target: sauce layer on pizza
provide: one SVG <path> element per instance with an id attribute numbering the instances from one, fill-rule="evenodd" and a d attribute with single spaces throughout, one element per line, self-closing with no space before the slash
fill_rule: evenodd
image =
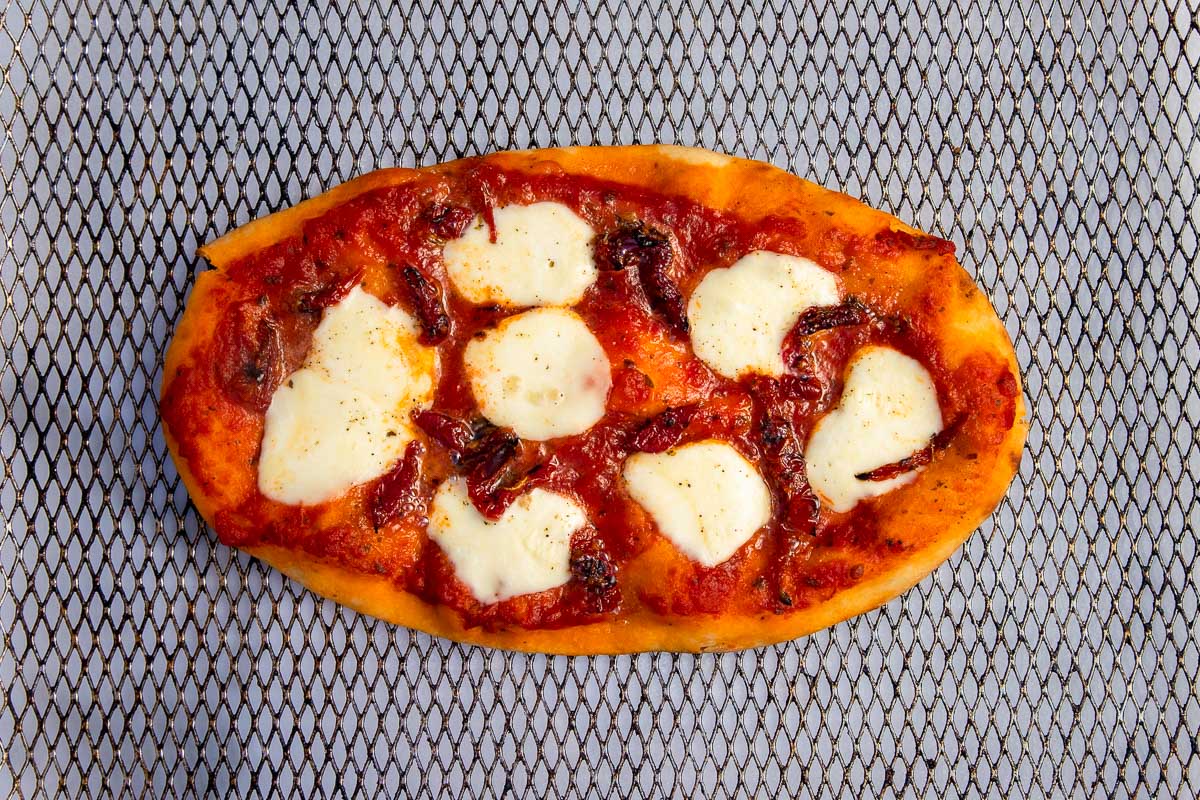
<path id="1" fill-rule="evenodd" d="M 873 608 L 909 587 L 950 555 L 1000 501 L 1019 462 L 1027 426 L 1012 344 L 986 298 L 955 260 L 954 245 L 768 165 L 685 148 L 649 146 L 498 153 L 423 169 L 376 171 L 290 209 L 246 225 L 200 250 L 215 269 L 200 274 L 166 358 L 161 408 L 168 444 L 194 503 L 224 543 L 246 550 L 329 598 L 378 617 L 453 639 L 506 648 L 563 653 L 725 650 L 787 640 Z"/>

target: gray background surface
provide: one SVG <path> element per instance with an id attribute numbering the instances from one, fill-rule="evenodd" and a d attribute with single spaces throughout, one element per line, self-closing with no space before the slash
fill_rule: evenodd
<path id="1" fill-rule="evenodd" d="M 882 2 L 726 9 L 706 4 L 527 2 L 505 8 L 357 3 L 325 11 L 258 6 L 31 0 L 0 10 L 0 341 L 0 459 L 0 795 L 257 795 L 298 790 L 318 794 L 740 796 L 1195 796 L 1200 790 L 1197 622 L 1198 326 L 1200 43 L 1196 2 L 1107 4 Z M 569 659 L 483 652 L 389 627 L 326 603 L 217 543 L 190 505 L 165 450 L 155 408 L 164 346 L 198 269 L 198 243 L 376 166 L 424 164 L 499 148 L 651 141 L 695 144 L 771 161 L 956 241 L 966 269 L 987 289 L 1017 346 L 1033 416 L 1027 452 L 1009 498 L 962 550 L 915 589 L 881 609 L 795 643 L 732 655 Z"/>

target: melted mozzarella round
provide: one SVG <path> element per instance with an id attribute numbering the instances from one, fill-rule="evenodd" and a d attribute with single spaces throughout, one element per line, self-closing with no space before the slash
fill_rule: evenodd
<path id="1" fill-rule="evenodd" d="M 287 378 L 275 392 L 267 409 L 259 462 L 258 485 L 264 496 L 286 504 L 316 504 L 332 498 L 354 486 L 379 476 L 402 455 L 413 435 L 409 415 L 414 408 L 427 407 L 432 403 L 437 365 L 436 351 L 418 344 L 419 327 L 405 311 L 387 305 L 356 286 L 342 301 L 327 309 L 314 334 L 312 347 L 302 367 Z"/>
<path id="2" fill-rule="evenodd" d="M 688 306 L 693 348 L 697 356 L 720 375 L 733 379 L 750 372 L 779 377 L 787 370 L 781 354 L 784 340 L 802 312 L 810 307 L 836 304 L 840 298 L 838 284 L 834 275 L 808 259 L 756 250 L 727 268 L 713 270 L 704 277 L 691 296 Z"/>
<path id="3" fill-rule="evenodd" d="M 496 303 L 513 306 L 574 305 L 598 277 L 592 251 L 593 229 L 567 206 L 552 202 L 540 202 L 525 206 L 506 206 L 494 210 L 495 242 L 491 241 L 491 232 L 482 217 L 477 217 L 460 238 L 448 242 L 442 250 L 447 270 L 457 292 L 473 303 Z"/>
<path id="4" fill-rule="evenodd" d="M 943 423 L 935 387 L 929 374 L 917 361 L 891 348 L 872 346 L 858 351 L 851 360 L 840 404 L 817 422 L 809 439 L 805 455 L 809 482 L 821 499 L 834 511 L 848 511 L 863 499 L 886 493 L 915 479 L 918 469 L 884 481 L 859 480 L 854 476 L 900 460 L 925 447 L 942 428 Z"/>
<path id="5" fill-rule="evenodd" d="M 648 511 L 662 533 L 685 555 L 707 567 L 713 567 L 727 560 L 771 518 L 771 499 L 768 487 L 753 466 L 728 443 L 711 440 L 685 445 L 660 454 L 636 453 L 627 460 L 623 472 L 624 482 L 632 498 Z"/>
<path id="6" fill-rule="evenodd" d="M 429 537 L 448 555 L 457 576 L 480 602 L 491 603 L 564 585 L 570 580 L 569 560 L 571 535 L 586 523 L 586 515 L 579 505 L 564 496 L 536 488 L 517 498 L 498 521 L 488 521 L 470 502 L 465 481 L 453 477 L 438 488 L 433 501 L 428 528 Z"/>
<path id="7" fill-rule="evenodd" d="M 524 439 L 543 440 L 576 434 L 587 430 L 604 415 L 611 382 L 611 370 L 605 351 L 580 317 L 566 309 L 546 308 L 526 312 L 506 319 L 494 330 L 468 344 L 464 354 L 465 369 L 475 398 L 483 415 L 495 425 L 509 427 Z"/>

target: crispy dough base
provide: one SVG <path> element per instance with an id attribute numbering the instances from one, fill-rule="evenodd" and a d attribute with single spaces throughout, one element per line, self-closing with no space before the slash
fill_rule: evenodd
<path id="1" fill-rule="evenodd" d="M 762 646 L 803 636 L 879 606 L 908 589 L 949 557 L 1000 502 L 1018 466 L 1028 428 L 1023 400 L 1019 394 L 1016 421 L 987 470 L 960 479 L 966 500 L 953 507 L 907 512 L 901 522 L 909 532 L 917 525 L 924 535 L 922 548 L 909 552 L 889 570 L 873 576 L 823 602 L 787 614 L 660 616 L 641 610 L 612 621 L 552 630 L 466 628 L 455 610 L 430 604 L 397 587 L 390 579 L 361 573 L 277 546 L 247 547 L 247 551 L 319 594 L 374 617 L 457 641 L 507 649 L 558 654 L 613 654 L 660 650 L 685 652 L 722 651 Z M 888 226 L 915 234 L 912 228 L 849 197 L 814 185 L 768 164 L 682 147 L 654 145 L 623 147 L 589 147 L 497 153 L 487 157 L 497 165 L 531 171 L 562 171 L 648 187 L 660 192 L 685 196 L 715 209 L 731 211 L 749 219 L 794 211 L 832 211 L 844 226 L 867 235 Z M 455 162 L 418 170 L 386 168 L 355 179 L 296 206 L 249 223 L 199 249 L 218 271 L 237 259 L 300 232 L 304 222 L 363 193 L 412 180 L 425 171 L 454 170 Z M 962 268 L 954 264 L 960 288 L 951 311 L 953 322 L 940 344 L 951 363 L 981 348 L 1007 360 L 1014 377 L 1019 373 L 1011 342 L 990 304 Z M 176 370 L 202 334 L 192 313 L 196 303 L 189 303 L 166 356 L 163 394 Z M 211 524 L 216 510 L 214 500 L 201 490 L 169 429 L 165 437 L 182 479 L 202 516 Z M 214 273 L 200 274 L 194 294 L 201 293 Z M 953 485 L 956 472 L 949 467 L 941 478 Z M 905 279 L 901 268 L 897 286 Z"/>

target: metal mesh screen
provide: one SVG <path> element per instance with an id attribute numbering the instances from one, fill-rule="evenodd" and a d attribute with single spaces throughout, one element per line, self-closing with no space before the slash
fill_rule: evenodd
<path id="1" fill-rule="evenodd" d="M 1198 795 L 1200 783 L 1197 623 L 1198 333 L 1200 34 L 1197 2 L 896 4 L 873 0 L 803 6 L 555 2 L 433 6 L 359 2 L 336 8 L 186 3 L 29 0 L 0 11 L 0 288 L 3 487 L 0 492 L 0 795 L 201 795 L 625 796 Z M 695 144 L 771 161 L 953 239 L 1015 338 L 1034 418 L 1027 453 L 1007 501 L 958 554 L 915 589 L 877 611 L 795 643 L 735 655 L 565 659 L 482 651 L 389 627 L 323 602 L 217 542 L 192 509 L 165 450 L 155 407 L 164 347 L 198 268 L 198 243 L 376 166 L 422 164 L 502 148 L 648 141 Z"/>

